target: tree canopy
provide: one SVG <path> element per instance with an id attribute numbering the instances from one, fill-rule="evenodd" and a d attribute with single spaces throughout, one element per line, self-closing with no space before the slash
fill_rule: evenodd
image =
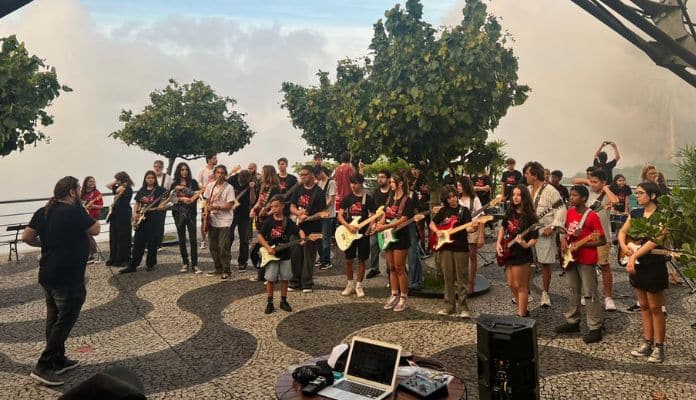
<path id="1" fill-rule="evenodd" d="M 245 114 L 232 110 L 237 101 L 232 98 L 218 96 L 210 86 L 201 81 L 197 81 L 181 85 L 171 78 L 165 89 L 153 91 L 150 95 L 151 104 L 147 105 L 139 115 L 130 110 L 122 110 L 118 119 L 126 124 L 122 129 L 109 134 L 114 138 L 166 157 L 169 161 L 168 168 L 170 174 L 174 162 L 177 157 L 189 160 L 203 157 L 207 154 L 225 152 L 231 154 L 239 150 L 249 143 L 254 133 L 243 118 Z"/>
<path id="2" fill-rule="evenodd" d="M 423 19 L 423 7 L 419 0 L 408 0 L 404 8 L 398 4 L 386 12 L 384 22 L 380 19 L 375 25 L 369 55 L 357 60 L 341 60 L 338 64 L 335 83 L 331 83 L 326 72 L 319 72 L 320 86 L 306 87 L 287 82 L 282 85 L 285 96 L 283 106 L 288 109 L 294 126 L 303 130 L 303 136 L 311 149 L 334 155 L 343 145 L 356 154 L 385 155 L 392 159 L 401 158 L 412 164 L 419 164 L 436 174 L 446 169 L 451 161 L 476 149 L 484 149 L 489 132 L 496 128 L 510 106 L 522 104 L 526 100 L 529 87 L 517 83 L 518 64 L 512 50 L 504 46 L 508 38 L 495 17 L 487 13 L 485 4 L 478 0 L 467 0 L 462 12 L 463 18 L 459 25 L 438 31 Z"/>
<path id="3" fill-rule="evenodd" d="M 0 53 L 0 155 L 5 156 L 16 150 L 23 151 L 26 146 L 47 139 L 46 135 L 37 128 L 39 124 L 44 127 L 51 125 L 54 121 L 53 116 L 45 111 L 59 95 L 61 91 L 69 93 L 72 89 L 59 83 L 55 68 L 46 65 L 45 61 L 34 55 L 30 56 L 24 44 L 19 42 L 15 35 L 0 39 L 1 46 Z"/>

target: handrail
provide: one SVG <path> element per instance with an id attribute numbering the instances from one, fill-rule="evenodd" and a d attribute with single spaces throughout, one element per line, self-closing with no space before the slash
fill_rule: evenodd
<path id="1" fill-rule="evenodd" d="M 34 198 L 33 199 L 29 199 L 7 200 L 0 200 L 0 205 L 5 204 L 26 203 L 33 202 L 46 201 L 47 201 L 51 198 Z M 112 193 L 102 193 L 102 197 L 106 197 L 115 195 Z"/>

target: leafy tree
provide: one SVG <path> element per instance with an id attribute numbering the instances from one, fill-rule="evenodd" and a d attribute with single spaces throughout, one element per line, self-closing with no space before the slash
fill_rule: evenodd
<path id="1" fill-rule="evenodd" d="M 151 104 L 147 105 L 142 113 L 136 115 L 130 110 L 122 110 L 118 120 L 126 123 L 123 129 L 114 132 L 109 135 L 130 145 L 136 145 L 142 149 L 162 155 L 168 159 L 167 171 L 171 173 L 174 162 L 177 157 L 190 160 L 202 157 L 209 153 L 227 152 L 231 154 L 239 150 L 249 143 L 254 133 L 243 118 L 245 114 L 232 110 L 237 101 L 229 97 L 218 96 L 210 86 L 201 81 L 194 81 L 190 84 L 181 85 L 171 78 L 165 90 L 156 90 L 150 94 Z"/>
<path id="2" fill-rule="evenodd" d="M 60 92 L 72 92 L 71 88 L 59 84 L 55 68 L 47 66 L 43 60 L 34 55 L 30 56 L 24 44 L 19 42 L 15 35 L 0 39 L 1 46 L 0 53 L 0 155 L 5 156 L 16 150 L 23 151 L 25 146 L 47 139 L 46 135 L 37 129 L 39 124 L 44 127 L 51 125 L 54 121 L 52 116 L 45 111 L 60 94 Z"/>

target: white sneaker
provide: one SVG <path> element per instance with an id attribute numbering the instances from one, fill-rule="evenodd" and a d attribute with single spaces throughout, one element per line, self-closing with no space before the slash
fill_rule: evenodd
<path id="1" fill-rule="evenodd" d="M 365 295 L 364 289 L 363 288 L 361 282 L 357 282 L 355 286 L 355 292 L 357 297 L 360 298 L 364 297 Z"/>
<path id="2" fill-rule="evenodd" d="M 202 241 L 200 245 L 200 250 L 206 249 L 207 247 L 206 241 Z"/>
<path id="3" fill-rule="evenodd" d="M 201 274 L 203 271 L 196 266 L 193 266 L 192 269 L 193 273 L 197 274 Z"/>
<path id="4" fill-rule="evenodd" d="M 341 293 L 342 296 L 348 296 L 354 293 L 355 291 L 355 282 L 351 280 L 352 281 L 348 281 L 345 288 Z"/>
<path id="5" fill-rule="evenodd" d="M 583 306 L 586 306 L 586 300 L 584 296 L 582 297 L 581 298 L 580 304 Z"/>
<path id="6" fill-rule="evenodd" d="M 547 307 L 551 306 L 551 301 L 547 291 L 542 291 L 541 298 L 540 302 L 542 306 Z"/>
<path id="7" fill-rule="evenodd" d="M 188 265 L 184 264 L 181 268 L 179 272 L 182 273 L 186 273 L 188 270 Z"/>
<path id="8" fill-rule="evenodd" d="M 616 307 L 615 303 L 611 297 L 606 297 L 605 300 L 605 310 L 608 311 L 616 311 L 617 308 Z"/>
<path id="9" fill-rule="evenodd" d="M 470 312 L 468 310 L 464 310 L 460 312 L 458 316 L 461 318 L 466 319 L 472 318 L 471 317 Z"/>
<path id="10" fill-rule="evenodd" d="M 304 289 L 303 288 L 302 293 L 312 293 L 313 289 L 311 289 L 307 288 L 309 289 Z"/>

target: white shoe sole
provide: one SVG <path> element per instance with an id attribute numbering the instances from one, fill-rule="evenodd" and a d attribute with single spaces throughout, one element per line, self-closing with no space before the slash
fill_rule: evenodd
<path id="1" fill-rule="evenodd" d="M 64 369 L 55 370 L 54 372 L 58 375 L 60 375 L 66 372 L 74 369 L 78 367 L 80 363 L 76 363 L 76 364 L 69 366 L 62 368 Z"/>
<path id="2" fill-rule="evenodd" d="M 32 372 L 30 375 L 31 378 L 46 386 L 59 386 L 64 385 L 64 381 L 51 381 L 47 380 Z"/>

